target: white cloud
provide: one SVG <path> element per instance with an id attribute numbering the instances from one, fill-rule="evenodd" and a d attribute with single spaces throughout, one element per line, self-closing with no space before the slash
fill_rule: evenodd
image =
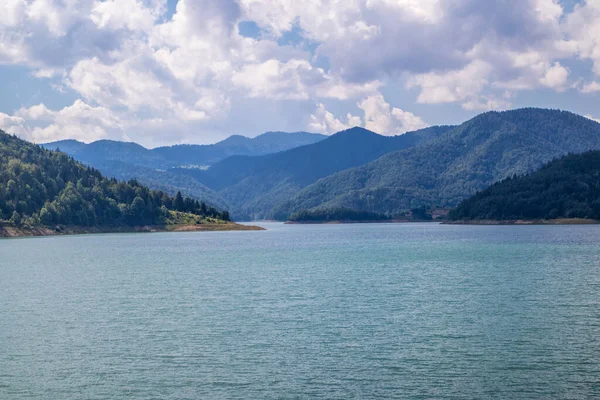
<path id="1" fill-rule="evenodd" d="M 553 66 L 549 68 L 543 78 L 541 78 L 541 83 L 546 86 L 554 89 L 560 91 L 564 90 L 565 86 L 566 86 L 569 74 L 569 71 L 565 68 L 558 62 L 555 62 Z"/>
<path id="2" fill-rule="evenodd" d="M 564 25 L 564 29 L 570 40 L 575 48 L 579 57 L 593 62 L 593 70 L 595 74 L 600 76 L 600 2 L 597 0 L 588 0 L 583 3 L 576 5 L 574 11 L 568 16 Z"/>
<path id="3" fill-rule="evenodd" d="M 346 121 L 342 121 L 334 116 L 331 112 L 327 111 L 324 104 L 321 103 L 317 105 L 317 109 L 310 117 L 308 127 L 310 131 L 331 134 L 357 126 L 361 126 L 362 124 L 360 117 L 354 116 L 349 113 L 346 116 Z"/>
<path id="4" fill-rule="evenodd" d="M 13 134 L 20 136 L 25 136 L 26 132 L 24 125 L 25 121 L 23 118 L 15 116 L 8 115 L 0 112 L 0 129 L 8 133 Z"/>
<path id="5" fill-rule="evenodd" d="M 586 0 L 567 15 L 557 0 L 452 0 L 276 0 L 179 0 L 173 18 L 167 18 L 165 0 L 3 0 L 0 4 L 0 63 L 26 66 L 36 78 L 49 80 L 61 90 L 72 91 L 89 107 L 103 109 L 119 117 L 121 127 L 135 128 L 152 137 L 147 141 L 204 141 L 196 136 L 218 131 L 223 135 L 230 133 L 232 115 L 241 116 L 248 101 L 279 106 L 259 108 L 266 131 L 282 108 L 300 115 L 296 120 L 314 124 L 316 131 L 331 132 L 358 120 L 350 114 L 338 119 L 319 104 L 335 99 L 350 109 L 360 100 L 364 124 L 389 135 L 425 125 L 420 118 L 389 105 L 378 92 L 389 84 L 416 90 L 416 102 L 423 104 L 459 103 L 467 111 L 509 108 L 512 96 L 519 91 L 546 88 L 561 92 L 580 81 L 570 60 L 576 57 L 593 62 L 593 71 L 600 76 L 600 1 Z M 262 29 L 258 38 L 240 37 L 237 26 L 240 21 L 254 21 Z M 600 85 L 595 80 L 578 88 L 586 94 L 600 90 Z M 105 135 L 123 135 L 120 130 L 104 127 Z M 411 91 L 398 96 L 404 104 Z M 165 124 L 175 129 L 154 129 Z"/>
<path id="6" fill-rule="evenodd" d="M 377 93 L 363 99 L 357 103 L 358 108 L 362 110 L 364 117 L 354 116 L 349 113 L 346 115 L 345 120 L 341 120 L 335 117 L 333 113 L 327 111 L 324 104 L 317 104 L 317 110 L 310 117 L 308 126 L 311 130 L 323 133 L 333 133 L 356 126 L 361 126 L 380 134 L 390 136 L 420 129 L 429 126 L 421 118 L 410 112 L 390 106 L 381 94 Z"/>
<path id="7" fill-rule="evenodd" d="M 417 98 L 417 102 L 424 104 L 434 104 L 460 102 L 468 109 L 478 109 L 487 107 L 477 107 L 476 104 L 488 104 L 488 101 L 481 102 L 480 96 L 481 92 L 490 85 L 490 77 L 493 70 L 493 66 L 487 62 L 476 60 L 469 64 L 463 69 L 440 73 L 432 72 L 413 76 L 407 83 L 408 88 L 420 87 L 420 92 Z"/>
<path id="8" fill-rule="evenodd" d="M 259 97 L 277 99 L 308 100 L 310 96 L 305 81 L 321 83 L 323 79 L 323 70 L 313 69 L 310 63 L 304 60 L 291 60 L 286 63 L 282 63 L 274 58 L 263 63 L 244 66 L 240 72 L 234 74 L 232 78 L 232 83 L 237 86 L 247 89 L 250 97 Z"/>
<path id="9" fill-rule="evenodd" d="M 169 87 L 148 68 L 149 60 L 143 53 L 133 57 L 109 65 L 96 58 L 82 60 L 75 65 L 69 74 L 66 82 L 69 87 L 82 95 L 87 99 L 106 106 L 123 106 L 133 111 L 137 111 L 145 107 L 156 110 L 164 107 L 166 101 L 171 101 L 174 95 Z"/>
<path id="10" fill-rule="evenodd" d="M 390 106 L 381 94 L 377 94 L 368 97 L 358 103 L 358 107 L 364 111 L 364 124 L 365 128 L 384 135 L 396 135 L 426 127 L 427 125 L 421 118 L 409 112 Z"/>
<path id="11" fill-rule="evenodd" d="M 107 0 L 105 1 L 97 1 L 92 8 L 90 18 L 99 28 L 116 29 L 127 29 L 133 31 L 140 31 L 149 32 L 153 27 L 154 23 L 164 8 L 159 6 L 149 7 L 141 1 L 137 0 Z"/>
<path id="12" fill-rule="evenodd" d="M 584 93 L 591 93 L 600 92 L 600 82 L 594 81 L 584 85 L 581 89 L 581 92 Z"/>
<path id="13" fill-rule="evenodd" d="M 88 142 L 108 137 L 123 138 L 123 122 L 111 111 L 102 107 L 93 107 L 78 99 L 71 105 L 57 111 L 50 110 L 43 104 L 36 105 L 29 108 L 20 108 L 13 117 L 0 113 L 0 127 L 10 133 L 14 133 L 23 138 L 37 143 L 41 143 L 70 138 Z"/>

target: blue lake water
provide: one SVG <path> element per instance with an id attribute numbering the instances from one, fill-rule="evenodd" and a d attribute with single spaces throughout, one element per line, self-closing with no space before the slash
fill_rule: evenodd
<path id="1" fill-rule="evenodd" d="M 301 225 L 265 224 L 270 230 L 259 232 L 116 234 L 0 240 L 0 399 L 269 399 L 512 398 L 567 399 L 600 398 L 600 226 L 446 226 L 434 224 Z"/>

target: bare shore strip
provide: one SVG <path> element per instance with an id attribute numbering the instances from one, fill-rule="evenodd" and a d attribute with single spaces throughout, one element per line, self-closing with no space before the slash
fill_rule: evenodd
<path id="1" fill-rule="evenodd" d="M 256 226 L 244 225 L 233 223 L 224 223 L 220 224 L 201 224 L 158 226 L 120 227 L 91 227 L 61 226 L 60 229 L 54 229 L 47 227 L 20 227 L 0 225 L 0 238 L 28 237 L 39 236 L 73 235 L 82 234 L 119 233 L 152 232 L 189 232 L 212 231 L 256 231 L 265 230 L 264 228 Z"/>
<path id="2" fill-rule="evenodd" d="M 541 220 L 468 220 L 448 221 L 444 221 L 443 224 L 452 225 L 581 225 L 600 224 L 600 221 L 591 219 L 571 218 L 561 218 L 563 219 Z"/>
<path id="3" fill-rule="evenodd" d="M 405 223 L 431 223 L 433 222 L 440 223 L 440 221 L 430 220 L 419 220 L 397 219 L 390 220 L 345 220 L 323 221 L 287 221 L 283 224 L 298 225 L 317 225 L 340 224 L 374 224 L 378 223 L 382 224 Z"/>

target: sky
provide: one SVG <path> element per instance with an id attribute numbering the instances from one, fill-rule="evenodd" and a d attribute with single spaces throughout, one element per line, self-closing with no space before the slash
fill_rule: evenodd
<path id="1" fill-rule="evenodd" d="M 329 134 L 358 125 L 384 135 L 395 135 L 432 125 L 457 124 L 485 111 L 527 107 L 559 108 L 600 120 L 600 0 L 147 0 L 1 0 L 0 9 L 0 128 L 37 143 L 68 139 L 90 142 L 102 139 L 134 141 L 148 147 L 184 143 L 213 143 L 236 133 L 252 137 L 267 131 L 305 131 Z"/>

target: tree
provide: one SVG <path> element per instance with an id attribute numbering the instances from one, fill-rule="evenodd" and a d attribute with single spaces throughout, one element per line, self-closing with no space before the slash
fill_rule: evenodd
<path id="1" fill-rule="evenodd" d="M 40 217 L 39 215 L 40 222 L 41 224 L 46 225 L 50 225 L 53 223 L 54 217 L 53 219 L 53 214 L 45 207 L 43 207 L 40 212 Z"/>
<path id="2" fill-rule="evenodd" d="M 131 216 L 131 222 L 134 224 L 142 224 L 145 222 L 145 218 L 146 205 L 144 201 L 141 197 L 137 196 L 134 199 L 129 209 Z"/>
<path id="3" fill-rule="evenodd" d="M 182 195 L 180 191 L 178 191 L 175 198 L 173 206 L 176 211 L 184 211 L 184 207 L 185 207 L 184 201 Z"/>
<path id="4" fill-rule="evenodd" d="M 16 211 L 14 211 L 9 221 L 11 223 L 17 226 L 21 225 L 21 221 L 22 222 L 20 214 Z"/>

